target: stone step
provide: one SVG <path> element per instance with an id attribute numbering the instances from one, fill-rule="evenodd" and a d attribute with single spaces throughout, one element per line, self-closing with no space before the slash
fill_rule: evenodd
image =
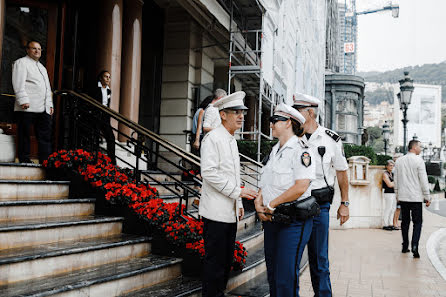
<path id="1" fill-rule="evenodd" d="M 180 187 L 175 185 L 178 183 L 172 181 L 156 182 L 151 181 L 153 182 L 148 182 L 149 185 L 156 188 L 160 196 L 161 195 L 174 195 L 175 193 L 182 194 L 184 190 Z M 194 187 L 194 182 L 182 182 L 184 183 L 193 189 Z M 193 195 L 190 191 L 188 195 Z M 197 189 L 198 193 L 201 190 Z"/>
<path id="2" fill-rule="evenodd" d="M 0 201 L 0 222 L 5 221 L 11 221 L 31 219 L 36 219 L 53 217 L 76 216 L 85 216 L 94 214 L 95 199 L 89 198 L 87 199 L 70 199 L 48 200 L 29 200 L 7 201 Z"/>
<path id="3" fill-rule="evenodd" d="M 168 297 L 182 297 L 186 296 L 191 297 L 201 297 L 201 280 L 198 279 L 181 276 L 172 280 L 158 284 L 152 287 L 121 295 L 121 297 L 161 297 L 159 296 Z"/>
<path id="4" fill-rule="evenodd" d="M 87 216 L 80 216 L 78 217 L 70 217 L 52 218 L 33 220 L 29 220 L 10 222 L 0 222 L 0 249 L 9 249 L 42 244 L 53 243 L 65 240 L 76 240 L 99 237 L 107 237 L 120 234 L 122 230 L 122 224 L 123 218 L 119 217 Z"/>
<path id="5" fill-rule="evenodd" d="M 265 271 L 252 279 L 228 292 L 226 295 L 228 297 L 237 296 L 237 297 L 241 296 L 246 297 L 265 297 L 269 296 L 269 286 L 267 278 L 267 272 Z"/>
<path id="6" fill-rule="evenodd" d="M 150 297 L 156 297 L 160 296 L 167 297 L 201 297 L 201 280 L 192 278 L 180 277 L 150 288 L 145 288 L 137 291 L 122 295 L 122 297 L 141 297 L 145 296 Z M 264 257 L 263 245 L 258 247 L 252 254 L 248 256 L 246 266 L 243 271 L 231 273 L 231 277 L 228 283 L 228 292 L 265 272 L 266 272 L 266 267 Z"/>
<path id="7" fill-rule="evenodd" d="M 244 246 L 248 252 L 248 254 L 256 247 L 262 244 L 264 239 L 264 234 L 261 221 L 256 221 L 255 223 L 248 228 L 238 232 L 236 240 L 240 241 Z"/>
<path id="8" fill-rule="evenodd" d="M 169 181 L 172 182 L 176 180 L 181 180 L 181 175 L 182 174 L 172 173 L 165 174 L 160 171 L 154 170 L 143 170 L 141 176 L 142 180 L 152 181 L 155 180 L 159 182 Z M 146 176 L 144 175 L 148 175 L 151 177 Z"/>
<path id="9" fill-rule="evenodd" d="M 48 199 L 67 198 L 69 193 L 69 181 L 56 181 L 42 180 L 38 181 L 28 180 L 0 180 L 0 201 L 21 200 L 33 200 Z"/>
<path id="10" fill-rule="evenodd" d="M 179 197 L 176 195 L 160 195 L 160 198 L 166 203 L 179 203 Z M 192 210 L 192 204 L 194 203 L 195 197 L 189 197 L 188 202 L 188 210 Z M 182 204 L 186 204 L 186 202 L 183 198 L 182 203 Z"/>
<path id="11" fill-rule="evenodd" d="M 110 297 L 119 296 L 146 287 L 170 280 L 179 276 L 181 272 L 180 259 L 154 255 L 147 255 L 149 256 L 115 263 L 102 265 L 91 268 L 83 269 L 59 275 L 20 282 L 9 285 L 0 286 L 1 297 L 40 297 L 54 295 L 59 296 L 82 297 Z"/>
<path id="12" fill-rule="evenodd" d="M 40 164 L 28 163 L 0 163 L 0 180 L 43 180 L 45 177 L 45 171 Z"/>
<path id="13" fill-rule="evenodd" d="M 149 238 L 140 236 L 120 234 L 116 236 L 104 238 L 94 238 L 72 241 L 64 241 L 56 243 L 4 250 L 0 250 L 0 285 L 58 274 L 120 261 L 128 260 L 139 257 L 148 256 L 150 249 Z"/>

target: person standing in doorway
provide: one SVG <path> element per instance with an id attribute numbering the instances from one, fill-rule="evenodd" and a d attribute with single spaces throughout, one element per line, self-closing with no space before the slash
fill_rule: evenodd
<path id="1" fill-rule="evenodd" d="M 303 126 L 305 133 L 302 137 L 307 139 L 307 143 L 311 150 L 316 167 L 316 178 L 311 185 L 311 195 L 315 197 L 321 209 L 320 214 L 314 217 L 312 230 L 308 245 L 310 272 L 313 290 L 316 297 L 332 297 L 332 292 L 329 267 L 328 250 L 329 222 L 329 212 L 333 197 L 336 178 L 338 182 L 341 193 L 341 203 L 336 214 L 342 226 L 349 218 L 348 175 L 347 176 L 348 165 L 344 154 L 341 137 L 334 132 L 318 124 L 317 119 L 317 113 L 320 100 L 314 97 L 304 94 L 297 93 L 293 99 L 294 103 L 293 107 L 299 111 L 305 118 L 305 123 Z"/>
<path id="2" fill-rule="evenodd" d="M 31 163 L 30 154 L 30 131 L 31 125 L 34 125 L 34 129 L 38 143 L 39 161 L 41 163 L 47 159 L 52 150 L 51 136 L 52 132 L 52 121 L 51 117 L 54 111 L 51 88 L 47 71 L 45 67 L 39 62 L 42 52 L 42 48 L 39 42 L 35 41 L 29 41 L 26 47 L 26 56 L 15 61 L 13 65 L 12 76 L 12 82 L 15 95 L 15 103 L 14 110 L 16 113 L 18 124 L 18 158 L 20 163 Z"/>
<path id="3" fill-rule="evenodd" d="M 110 90 L 111 76 L 108 70 L 103 70 L 98 74 L 97 81 L 97 86 L 90 91 L 90 95 L 96 100 L 103 105 L 110 108 L 111 96 L 111 88 Z M 113 130 L 110 123 L 110 117 L 102 112 L 96 122 L 97 127 L 100 132 L 105 139 L 107 144 L 107 155 L 111 159 L 113 164 L 116 164 L 115 149 L 115 139 L 114 135 Z"/>
<path id="4" fill-rule="evenodd" d="M 402 253 L 409 253 L 409 239 L 408 235 L 411 217 L 413 224 L 413 228 L 411 246 L 414 259 L 420 257 L 418 246 L 422 228 L 422 203 L 426 203 L 427 208 L 430 204 L 431 200 L 427 175 L 425 164 L 423 160 L 419 155 L 422 150 L 421 143 L 417 140 L 411 140 L 408 145 L 409 152 L 405 155 L 397 159 L 395 164 L 394 175 L 395 192 L 397 200 L 399 201 L 401 206 L 402 222 L 401 226 L 402 236 Z"/>

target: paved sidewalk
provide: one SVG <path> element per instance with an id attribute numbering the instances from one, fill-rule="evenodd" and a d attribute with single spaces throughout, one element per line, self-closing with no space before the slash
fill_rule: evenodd
<path id="1" fill-rule="evenodd" d="M 374 229 L 344 229 L 330 230 L 330 248 L 329 252 L 333 293 L 335 297 L 419 297 L 446 296 L 446 282 L 433 267 L 426 252 L 426 242 L 431 234 L 440 228 L 446 227 L 446 218 L 432 213 L 423 209 L 423 226 L 419 249 L 421 259 L 414 259 L 411 253 L 401 254 L 401 231 L 389 231 Z M 308 267 L 300 278 L 300 297 L 309 297 L 313 295 Z"/>

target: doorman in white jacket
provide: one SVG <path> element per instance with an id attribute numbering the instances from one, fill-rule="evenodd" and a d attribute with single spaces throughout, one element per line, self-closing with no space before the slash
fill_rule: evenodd
<path id="1" fill-rule="evenodd" d="M 199 208 L 199 214 L 204 221 L 203 233 L 205 252 L 203 271 L 202 297 L 223 297 L 229 276 L 230 269 L 232 264 L 237 226 L 237 222 L 243 218 L 244 212 L 241 198 L 255 199 L 257 195 L 256 191 L 246 188 L 241 188 L 240 179 L 240 162 L 237 142 L 234 136 L 235 131 L 241 128 L 247 108 L 243 101 L 245 93 L 240 91 L 222 98 L 215 105 L 220 114 L 222 124 L 205 135 L 202 142 L 201 151 L 201 175 L 203 180 L 202 193 Z"/>
<path id="2" fill-rule="evenodd" d="M 41 45 L 35 41 L 30 41 L 27 45 L 26 51 L 28 55 L 15 61 L 13 65 L 12 76 L 12 81 L 14 92 L 16 97 L 14 111 L 16 112 L 18 123 L 18 158 L 21 163 L 30 163 L 30 128 L 33 124 L 38 143 L 39 155 L 40 164 L 47 159 L 51 152 L 51 116 L 53 113 L 53 107 L 52 94 L 48 75 L 45 67 L 39 61 L 42 51 Z"/>

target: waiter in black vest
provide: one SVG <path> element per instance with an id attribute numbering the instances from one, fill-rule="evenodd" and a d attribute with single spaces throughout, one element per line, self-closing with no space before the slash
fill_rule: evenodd
<path id="1" fill-rule="evenodd" d="M 90 92 L 90 96 L 105 106 L 110 107 L 111 95 L 111 90 L 110 88 L 111 76 L 108 70 L 102 70 L 98 75 L 98 79 L 97 86 L 93 88 Z M 107 154 L 111 159 L 113 164 L 116 164 L 115 149 L 115 139 L 114 135 L 113 130 L 110 124 L 110 118 L 108 115 L 101 113 L 101 115 L 97 122 L 97 127 L 105 139 L 107 143 Z"/>

